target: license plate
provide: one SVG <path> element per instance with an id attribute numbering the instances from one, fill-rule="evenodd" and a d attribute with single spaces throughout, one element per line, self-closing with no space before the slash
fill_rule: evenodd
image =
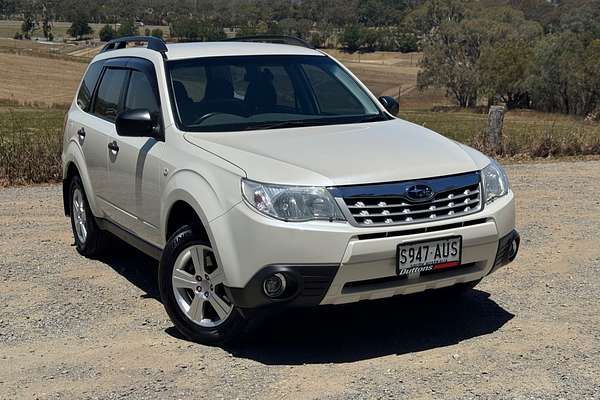
<path id="1" fill-rule="evenodd" d="M 458 236 L 439 239 L 407 243 L 398 245 L 397 250 L 397 275 L 404 275 L 456 267 L 461 265 L 462 241 L 462 237 Z"/>

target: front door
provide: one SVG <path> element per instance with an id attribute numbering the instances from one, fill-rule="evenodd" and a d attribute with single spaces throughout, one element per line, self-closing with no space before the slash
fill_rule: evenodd
<path id="1" fill-rule="evenodd" d="M 160 211 L 161 176 L 162 166 L 160 155 L 163 150 L 164 142 L 148 137 L 121 137 L 116 132 L 109 140 L 108 176 L 111 190 L 108 199 L 113 210 L 113 218 L 116 223 L 135 232 L 137 236 L 155 245 L 160 244 L 160 231 L 159 227 Z M 123 111 L 142 109 L 149 110 L 152 115 L 160 120 L 160 105 L 154 72 L 154 66 L 148 61 L 138 59 L 128 62 L 129 75 L 123 97 Z"/>

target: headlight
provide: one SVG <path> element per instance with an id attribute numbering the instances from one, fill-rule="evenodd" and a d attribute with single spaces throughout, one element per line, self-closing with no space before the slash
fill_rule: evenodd
<path id="1" fill-rule="evenodd" d="M 250 180 L 242 179 L 242 190 L 244 198 L 259 212 L 269 216 L 287 221 L 330 220 L 343 220 L 345 219 L 335 201 L 327 189 L 320 187 L 298 186 L 288 186 L 258 183 Z"/>
<path id="2" fill-rule="evenodd" d="M 508 176 L 504 170 L 496 161 L 492 160 L 490 164 L 481 171 L 485 198 L 486 203 L 490 203 L 496 199 L 508 194 L 509 188 Z"/>

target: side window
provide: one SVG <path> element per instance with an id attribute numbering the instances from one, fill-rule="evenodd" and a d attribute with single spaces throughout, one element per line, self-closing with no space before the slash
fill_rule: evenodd
<path id="1" fill-rule="evenodd" d="M 91 99 L 93 92 L 101 72 L 104 61 L 99 61 L 90 65 L 85 75 L 79 90 L 77 98 L 77 103 L 80 108 L 87 112 L 91 103 Z"/>
<path id="2" fill-rule="evenodd" d="M 302 66 L 312 87 L 320 109 L 321 114 L 331 114 L 354 115 L 362 114 L 366 111 L 361 104 L 355 97 L 339 80 L 332 77 L 329 73 L 318 66 L 307 64 L 303 64 Z"/>
<path id="3" fill-rule="evenodd" d="M 105 71 L 98 89 L 94 107 L 94 114 L 98 116 L 109 120 L 114 121 L 120 111 L 120 101 L 122 92 L 128 76 L 129 70 L 123 69 L 114 69 L 110 68 Z"/>
<path id="4" fill-rule="evenodd" d="M 146 109 L 153 113 L 159 113 L 160 111 L 159 101 L 157 99 L 157 95 L 152 85 L 144 73 L 137 71 L 132 71 L 129 83 L 125 104 L 125 110 Z"/>

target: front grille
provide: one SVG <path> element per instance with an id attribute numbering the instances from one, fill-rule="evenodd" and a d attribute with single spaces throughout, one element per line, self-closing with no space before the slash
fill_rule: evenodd
<path id="1" fill-rule="evenodd" d="M 345 214 L 354 225 L 370 227 L 422 223 L 463 216 L 480 211 L 482 207 L 482 200 L 480 178 L 479 173 L 469 173 L 454 176 L 393 183 L 353 186 L 331 188 L 333 194 L 345 208 Z M 423 201 L 412 200 L 407 193 L 416 186 L 420 187 L 427 186 L 435 194 L 427 200 Z"/>

